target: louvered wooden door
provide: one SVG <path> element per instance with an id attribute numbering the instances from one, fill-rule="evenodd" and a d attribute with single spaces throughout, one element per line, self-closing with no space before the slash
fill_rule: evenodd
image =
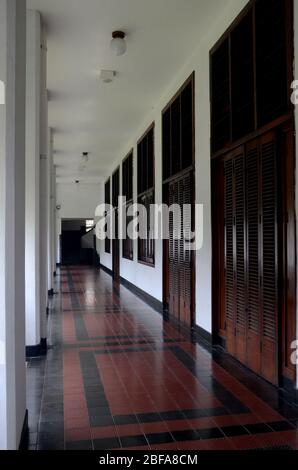
<path id="1" fill-rule="evenodd" d="M 120 258 L 119 235 L 119 199 L 118 201 L 119 195 L 119 179 L 120 173 L 118 168 L 113 175 L 112 180 L 112 201 L 114 213 L 114 218 L 113 223 L 114 225 L 113 230 L 112 253 L 112 261 L 113 273 L 114 279 L 118 280 L 120 275 Z"/>
<path id="2" fill-rule="evenodd" d="M 192 201 L 191 174 L 187 174 L 169 183 L 169 206 L 176 205 L 180 206 L 181 216 L 180 223 L 175 219 L 173 211 L 170 211 L 169 220 L 169 312 L 180 322 L 190 325 L 192 324 L 192 276 L 191 267 L 192 261 L 191 252 L 187 244 L 190 238 L 191 228 L 191 212 L 184 209 L 186 205 L 191 206 Z"/>
<path id="3" fill-rule="evenodd" d="M 228 352 L 253 370 L 275 384 L 278 380 L 278 225 L 277 210 L 278 202 L 276 138 L 273 132 L 238 149 L 225 158 L 225 195 L 224 199 L 225 213 L 225 299 L 226 345 Z"/>
<path id="4" fill-rule="evenodd" d="M 277 205 L 278 196 L 277 177 L 277 156 L 275 135 L 272 133 L 261 139 L 259 147 L 261 166 L 261 248 L 262 262 L 261 283 L 262 311 L 262 317 L 261 330 L 262 334 L 261 343 L 261 375 L 273 383 L 277 383 L 278 379 L 278 288 L 278 228 Z"/>
<path id="5" fill-rule="evenodd" d="M 178 275 L 179 261 L 179 241 L 177 236 L 177 227 L 173 211 L 170 211 L 169 218 L 169 300 L 170 298 L 169 307 L 170 313 L 179 321 L 179 279 Z M 170 207 L 178 203 L 179 191 L 179 186 L 177 180 L 169 185 L 169 205 Z"/>
<path id="6" fill-rule="evenodd" d="M 239 360 L 244 361 L 246 353 L 246 291 L 245 287 L 246 283 L 245 260 L 245 212 L 244 159 L 243 149 L 242 147 L 231 154 L 225 163 L 225 230 L 226 258 L 225 262 L 226 302 L 226 320 L 227 348 L 230 353 L 236 356 Z"/>

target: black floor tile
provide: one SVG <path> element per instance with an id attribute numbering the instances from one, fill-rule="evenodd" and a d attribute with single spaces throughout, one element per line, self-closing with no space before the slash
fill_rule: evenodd
<path id="1" fill-rule="evenodd" d="M 51 440 L 42 441 L 38 441 L 37 448 L 37 450 L 64 450 L 64 440 L 55 439 L 51 439 Z"/>
<path id="2" fill-rule="evenodd" d="M 221 427 L 221 431 L 226 435 L 224 436 L 230 437 L 241 436 L 247 434 L 249 434 L 249 431 L 244 427 L 240 425 L 236 425 L 234 426 L 229 426 Z"/>
<path id="3" fill-rule="evenodd" d="M 142 423 L 146 423 L 162 421 L 161 417 L 159 413 L 141 413 L 136 415 L 139 422 Z"/>
<path id="4" fill-rule="evenodd" d="M 271 422 L 267 424 L 276 432 L 284 431 L 289 430 L 295 429 L 294 425 L 291 423 L 287 421 L 281 421 L 277 422 Z"/>
<path id="5" fill-rule="evenodd" d="M 199 418 L 206 417 L 206 414 L 203 409 L 195 409 L 191 410 L 183 410 L 183 412 L 184 416 L 188 419 L 194 419 Z"/>
<path id="6" fill-rule="evenodd" d="M 178 411 L 180 410 L 176 411 L 160 412 L 160 414 L 161 418 L 165 421 L 170 421 L 174 420 L 174 421 L 178 420 L 182 420 L 185 419 L 185 416 L 183 411 Z"/>
<path id="7" fill-rule="evenodd" d="M 200 438 L 199 433 L 194 430 L 184 430 L 180 431 L 176 431 L 172 432 L 171 433 L 173 437 L 176 442 L 182 442 L 186 441 L 199 440 Z"/>
<path id="8" fill-rule="evenodd" d="M 119 439 L 115 437 L 116 438 L 112 438 L 98 439 L 94 440 L 93 443 L 94 450 L 102 450 L 117 449 L 121 447 Z"/>
<path id="9" fill-rule="evenodd" d="M 134 424 L 138 423 L 138 419 L 137 419 L 136 415 L 116 415 L 118 416 L 113 416 L 114 422 L 117 425 L 123 425 Z"/>
<path id="10" fill-rule="evenodd" d="M 99 427 L 110 426 L 114 425 L 114 422 L 112 416 L 90 416 L 89 414 L 89 416 L 91 427 Z"/>
<path id="11" fill-rule="evenodd" d="M 131 447 L 135 447 L 144 446 L 148 445 L 147 441 L 144 435 L 137 435 L 135 436 L 130 436 L 120 437 L 121 445 L 124 448 Z"/>
<path id="12" fill-rule="evenodd" d="M 160 444 L 173 442 L 174 438 L 173 440 L 172 434 L 164 432 L 166 433 L 147 434 L 146 435 L 147 440 L 149 443 L 150 444 Z"/>
<path id="13" fill-rule="evenodd" d="M 272 430 L 267 424 L 263 423 L 254 423 L 256 424 L 251 424 L 245 425 L 245 427 L 249 432 L 251 434 L 255 434 L 272 432 Z"/>
<path id="14" fill-rule="evenodd" d="M 65 449 L 68 450 L 75 450 L 73 451 L 80 450 L 93 450 L 93 445 L 91 440 L 87 440 L 85 441 L 66 442 L 65 445 Z"/>
<path id="15" fill-rule="evenodd" d="M 224 438 L 224 434 L 222 432 L 219 428 L 211 428 L 209 429 L 201 429 L 197 430 L 197 431 L 199 435 L 200 439 L 209 439 Z"/>

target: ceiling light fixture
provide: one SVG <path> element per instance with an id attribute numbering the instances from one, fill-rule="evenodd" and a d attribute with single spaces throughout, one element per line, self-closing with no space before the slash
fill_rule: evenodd
<path id="1" fill-rule="evenodd" d="M 101 70 L 100 75 L 100 79 L 105 83 L 109 83 L 113 82 L 113 80 L 116 74 L 116 72 L 111 70 Z"/>
<path id="2" fill-rule="evenodd" d="M 83 152 L 82 157 L 83 161 L 85 161 L 87 163 L 89 160 L 89 152 Z"/>
<path id="3" fill-rule="evenodd" d="M 124 55 L 127 49 L 126 41 L 125 40 L 126 34 L 122 31 L 114 31 L 112 34 L 111 48 L 114 53 L 118 56 Z"/>

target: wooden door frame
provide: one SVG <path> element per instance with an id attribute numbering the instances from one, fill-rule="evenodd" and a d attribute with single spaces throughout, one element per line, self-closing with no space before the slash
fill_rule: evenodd
<path id="1" fill-rule="evenodd" d="M 191 175 L 192 179 L 191 190 L 192 208 L 191 217 L 192 215 L 191 225 L 191 229 L 194 234 L 195 230 L 195 203 L 196 199 L 195 194 L 195 169 L 190 170 L 188 169 L 180 172 L 168 180 L 163 185 L 162 195 L 164 204 L 168 206 L 169 202 L 169 190 L 168 192 L 169 183 L 188 173 Z M 163 239 L 163 307 L 166 312 L 170 314 L 169 309 L 169 240 Z M 196 304 L 196 254 L 195 250 L 192 250 L 191 255 L 191 320 L 190 325 L 184 325 L 192 328 L 195 326 Z"/>
<path id="2" fill-rule="evenodd" d="M 114 178 L 118 171 L 118 197 L 120 194 L 120 166 L 118 166 L 112 175 L 112 201 L 114 214 L 113 221 L 115 225 L 113 230 L 112 251 L 112 264 L 113 278 L 117 281 L 120 277 L 120 252 L 119 231 L 119 211 L 118 200 L 117 202 L 117 206 L 114 206 L 113 196 L 114 182 Z"/>

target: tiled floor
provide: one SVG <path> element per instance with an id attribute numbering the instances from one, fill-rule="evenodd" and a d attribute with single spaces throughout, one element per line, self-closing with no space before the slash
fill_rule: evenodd
<path id="1" fill-rule="evenodd" d="M 257 378 L 220 351 L 195 341 L 177 329 L 125 288 L 114 283 L 108 273 L 90 268 L 62 268 L 57 279 L 57 292 L 51 306 L 49 321 L 49 342 L 51 346 L 46 358 L 31 360 L 28 364 L 28 401 L 30 436 L 30 449 L 46 450 L 63 449 L 84 450 L 133 449 L 226 450 L 271 448 L 298 449 L 298 404 L 296 394 L 277 389 Z"/>

